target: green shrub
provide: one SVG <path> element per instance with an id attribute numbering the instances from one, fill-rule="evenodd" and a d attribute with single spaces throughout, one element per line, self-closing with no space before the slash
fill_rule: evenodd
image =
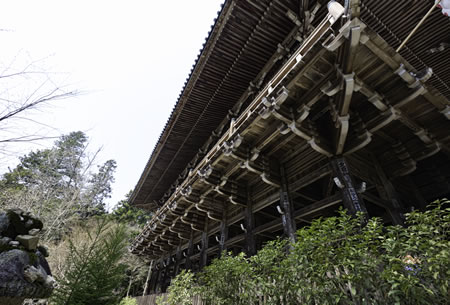
<path id="1" fill-rule="evenodd" d="M 136 299 L 127 297 L 126 297 L 122 299 L 119 305 L 137 305 L 137 303 Z"/>
<path id="2" fill-rule="evenodd" d="M 189 270 L 182 270 L 180 274 L 172 280 L 171 284 L 168 289 L 168 297 L 166 301 L 161 296 L 157 301 L 157 305 L 188 305 L 192 304 L 193 297 L 199 293 L 198 288 L 197 290 L 198 285 L 194 282 L 194 274 Z"/>
<path id="3" fill-rule="evenodd" d="M 247 258 L 243 253 L 237 256 L 225 255 L 215 260 L 201 272 L 194 276 L 189 272 L 180 274 L 174 281 L 175 285 L 169 289 L 169 299 L 174 300 L 170 305 L 175 305 L 177 300 L 188 299 L 197 292 L 210 304 L 258 304 L 259 300 L 266 304 L 444 304 L 448 304 L 450 269 L 449 243 L 450 215 L 450 208 L 444 208 L 450 201 L 444 200 L 433 204 L 430 210 L 423 212 L 415 211 L 406 215 L 406 226 L 384 226 L 380 219 L 374 218 L 367 220 L 361 215 L 353 218 L 341 209 L 338 217 L 321 218 L 313 221 L 310 226 L 298 230 L 296 242 L 290 244 L 286 241 L 277 240 L 270 242 L 253 257 Z"/>

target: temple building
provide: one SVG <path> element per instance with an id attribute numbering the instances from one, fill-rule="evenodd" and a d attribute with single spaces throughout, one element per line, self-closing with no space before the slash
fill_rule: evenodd
<path id="1" fill-rule="evenodd" d="M 311 223 L 313 218 L 334 216 L 341 205 L 351 213 L 363 212 L 372 217 L 381 217 L 386 224 L 403 224 L 405 213 L 414 209 L 424 209 L 430 201 L 450 195 L 450 47 L 450 19 L 444 15 L 444 7 L 431 9 L 435 1 L 324 0 L 226 0 L 208 36 L 152 154 L 131 197 L 131 205 L 154 212 L 154 217 L 131 245 L 131 252 L 153 261 L 147 293 L 165 290 L 174 276 L 184 268 L 198 271 L 224 251 L 254 253 L 266 242 L 279 236 L 295 240 L 295 230 Z"/>

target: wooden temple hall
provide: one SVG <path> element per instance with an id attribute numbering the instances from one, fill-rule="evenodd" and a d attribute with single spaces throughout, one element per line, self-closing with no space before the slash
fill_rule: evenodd
<path id="1" fill-rule="evenodd" d="M 388 224 L 402 224 L 405 213 L 413 209 L 424 209 L 428 202 L 450 195 L 450 47 L 450 19 L 443 15 L 440 8 L 435 8 L 400 49 L 400 45 L 434 5 L 434 1 L 389 0 L 348 0 L 344 1 L 298 0 L 226 0 L 214 23 L 156 146 L 132 195 L 131 205 L 154 212 L 154 216 L 131 245 L 131 252 L 153 261 L 147 293 L 165 290 L 174 276 L 184 268 L 198 271 L 223 251 L 254 253 L 266 242 L 279 236 L 294 239 L 296 230 L 311 223 L 314 218 L 336 215 L 340 206 L 352 213 L 360 211 L 381 218 Z"/>

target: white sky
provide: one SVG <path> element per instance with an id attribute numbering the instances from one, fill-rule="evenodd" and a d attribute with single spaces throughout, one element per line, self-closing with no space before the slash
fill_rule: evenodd
<path id="1" fill-rule="evenodd" d="M 85 131 L 90 138 L 92 149 L 103 146 L 100 158 L 101 163 L 111 158 L 117 161 L 118 167 L 110 205 L 114 204 L 135 186 L 172 109 L 223 0 L 145 0 L 108 0 L 13 0 L 0 3 L 0 61 L 7 61 L 17 54 L 28 54 L 33 59 L 45 58 L 45 68 L 52 72 L 65 72 L 57 76 L 73 88 L 89 93 L 63 102 L 40 113 L 38 120 L 56 128 L 62 133 L 80 130 Z M 19 155 L 27 153 L 30 147 L 21 146 Z M 0 167 L 4 172 L 6 163 Z M 9 161 L 12 168 L 14 161 Z"/>

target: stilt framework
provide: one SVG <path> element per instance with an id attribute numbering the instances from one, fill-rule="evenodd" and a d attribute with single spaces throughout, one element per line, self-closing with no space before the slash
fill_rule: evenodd
<path id="1" fill-rule="evenodd" d="M 427 2 L 350 0 L 344 3 L 305 0 L 235 1 L 225 2 L 169 120 L 131 198 L 132 205 L 154 211 L 154 217 L 131 245 L 132 252 L 154 261 L 147 288 L 148 293 L 165 291 L 171 279 L 184 268 L 198 271 L 224 251 L 254 253 L 266 242 L 280 236 L 294 240 L 296 229 L 306 226 L 316 217 L 334 215 L 341 205 L 351 213 L 360 212 L 382 218 L 386 223 L 402 224 L 405 213 L 414 208 L 424 209 L 427 202 L 450 194 L 450 55 L 428 51 L 448 39 L 449 21 L 435 11 L 399 54 L 394 49 L 415 25 L 414 21 L 429 8 Z"/>

